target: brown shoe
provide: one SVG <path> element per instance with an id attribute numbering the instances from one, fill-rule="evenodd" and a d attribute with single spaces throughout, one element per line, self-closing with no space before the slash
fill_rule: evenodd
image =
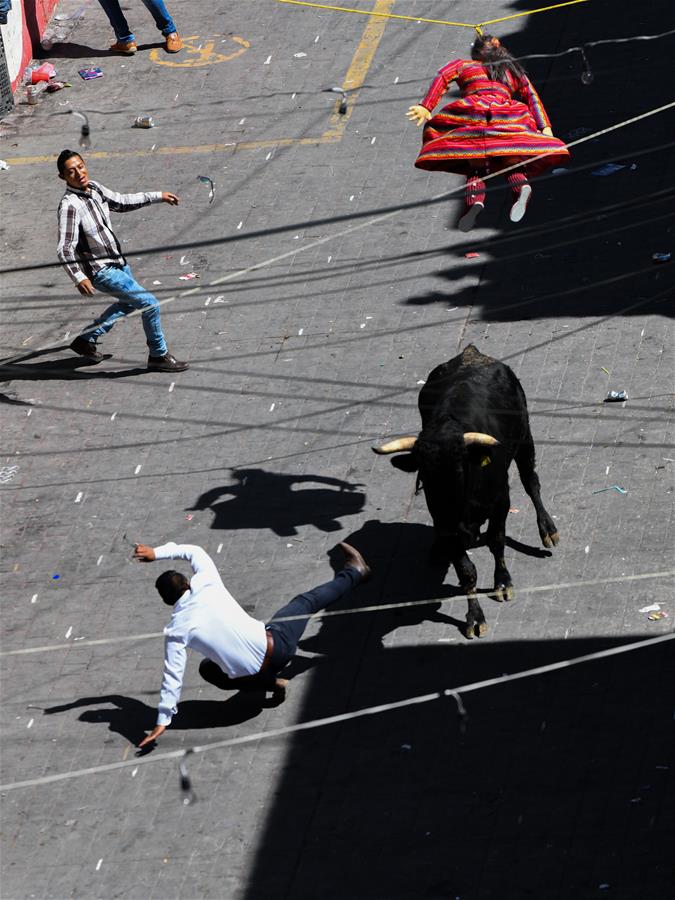
<path id="1" fill-rule="evenodd" d="M 132 55 L 136 53 L 138 48 L 135 41 L 118 41 L 109 47 L 110 51 L 116 53 L 127 55 Z"/>
<path id="2" fill-rule="evenodd" d="M 277 706 L 284 702 L 287 698 L 289 680 L 277 677 L 275 680 L 275 684 L 272 690 L 272 696 L 268 706 Z"/>
<path id="3" fill-rule="evenodd" d="M 96 362 L 100 362 L 106 357 L 96 349 L 96 344 L 94 341 L 90 341 L 79 335 L 68 347 L 77 354 Z"/>
<path id="4" fill-rule="evenodd" d="M 361 554 L 352 546 L 345 542 L 340 542 L 339 545 L 343 551 L 345 556 L 345 567 L 350 567 L 355 569 L 362 575 L 362 580 L 366 580 L 370 576 L 371 572 L 370 568 L 366 563 Z"/>
<path id="5" fill-rule="evenodd" d="M 171 53 L 176 53 L 183 49 L 183 41 L 176 31 L 175 32 L 166 36 L 165 45 L 166 52 Z"/>
<path id="6" fill-rule="evenodd" d="M 148 360 L 148 369 L 153 371 L 172 372 L 181 372 L 189 369 L 189 363 L 176 360 L 174 356 L 168 352 L 162 356 L 155 356 L 149 355 Z"/>

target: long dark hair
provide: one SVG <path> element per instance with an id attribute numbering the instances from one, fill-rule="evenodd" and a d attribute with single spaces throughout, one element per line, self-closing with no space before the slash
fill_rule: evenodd
<path id="1" fill-rule="evenodd" d="M 495 36 L 484 34 L 478 36 L 474 42 L 471 52 L 472 59 L 482 63 L 487 71 L 490 80 L 497 81 L 509 86 L 507 71 L 511 74 L 518 85 L 526 76 L 525 72 L 521 65 L 511 57 L 508 51 Z"/>

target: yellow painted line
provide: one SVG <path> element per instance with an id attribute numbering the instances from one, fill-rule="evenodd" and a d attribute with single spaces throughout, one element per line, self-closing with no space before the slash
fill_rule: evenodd
<path id="1" fill-rule="evenodd" d="M 207 66 L 230 60 L 239 56 L 250 47 L 250 43 L 239 36 L 232 36 L 231 40 L 240 45 L 238 49 L 229 54 L 215 53 L 216 41 L 212 38 L 202 38 L 198 36 L 191 36 L 183 39 L 184 43 L 184 52 L 179 60 L 174 60 L 167 58 L 165 52 L 156 48 L 150 52 L 149 57 L 152 62 L 161 65 L 179 68 L 190 68 Z"/>
<path id="2" fill-rule="evenodd" d="M 136 158 L 149 157 L 165 155 L 177 155 L 228 152 L 234 153 L 244 150 L 262 149 L 299 144 L 303 145 L 314 145 L 333 142 L 340 139 L 332 134 L 327 133 L 316 137 L 294 138 L 285 138 L 256 141 L 246 141 L 170 147 L 161 147 L 151 150 L 87 151 L 86 156 L 87 160 L 93 159 Z M 26 165 L 55 162 L 57 154 L 51 155 L 19 157 L 6 160 L 8 164 L 17 165 Z"/>
<path id="3" fill-rule="evenodd" d="M 395 0 L 377 0 L 371 12 L 370 17 L 343 82 L 342 88 L 350 92 L 348 99 L 347 110 L 343 116 L 338 113 L 340 101 L 336 100 L 335 108 L 327 130 L 322 137 L 329 140 L 337 140 L 341 139 L 358 97 L 358 89 L 362 87 L 386 27 L 386 18 L 375 18 L 387 14 L 394 4 Z"/>
<path id="4" fill-rule="evenodd" d="M 386 20 L 369 19 L 343 81 L 343 89 L 351 91 L 346 114 L 340 116 L 338 110 L 340 101 L 336 99 L 335 108 L 330 120 L 328 129 L 321 135 L 313 137 L 242 141 L 173 147 L 161 147 L 151 150 L 88 151 L 86 155 L 88 159 L 138 158 L 155 156 L 216 153 L 227 152 L 234 153 L 244 151 L 294 145 L 317 145 L 335 142 L 341 140 L 358 95 L 358 89 L 363 85 L 386 26 Z M 54 164 L 57 154 L 6 158 L 8 165 Z M 371 14 L 380 16 L 393 7 L 395 0 L 377 0 Z"/>

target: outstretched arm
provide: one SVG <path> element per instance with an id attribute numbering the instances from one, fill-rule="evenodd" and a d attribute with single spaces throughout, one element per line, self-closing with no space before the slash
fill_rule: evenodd
<path id="1" fill-rule="evenodd" d="M 160 696 L 157 723 L 154 729 L 139 743 L 139 748 L 146 746 L 160 736 L 171 722 L 173 716 L 177 711 L 177 705 L 180 697 L 187 656 L 187 649 L 182 639 L 176 639 L 167 634 L 166 641 L 164 673 Z"/>
<path id="2" fill-rule="evenodd" d="M 406 114 L 409 119 L 419 126 L 432 117 L 433 110 L 449 87 L 452 82 L 456 79 L 463 64 L 463 60 L 456 60 L 449 63 L 441 69 L 431 85 L 424 99 L 418 104 L 411 106 Z"/>
<path id="3" fill-rule="evenodd" d="M 222 586 L 220 575 L 213 561 L 203 548 L 195 545 L 179 545 L 174 542 L 169 542 L 163 545 L 154 548 L 140 543 L 135 545 L 134 558 L 142 562 L 149 562 L 162 559 L 183 559 L 191 564 L 195 577 L 191 580 L 191 585 L 195 588 L 211 584 Z"/>

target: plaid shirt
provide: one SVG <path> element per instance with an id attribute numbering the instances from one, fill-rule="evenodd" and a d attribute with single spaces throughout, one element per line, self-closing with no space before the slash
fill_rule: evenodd
<path id="1" fill-rule="evenodd" d="M 126 261 L 117 238 L 112 229 L 109 211 L 123 212 L 135 210 L 154 202 L 162 202 L 162 192 L 145 192 L 129 194 L 117 193 L 91 180 L 86 192 L 69 186 L 60 202 L 58 210 L 59 237 L 57 254 L 70 278 L 77 284 L 109 265 L 125 266 Z"/>

